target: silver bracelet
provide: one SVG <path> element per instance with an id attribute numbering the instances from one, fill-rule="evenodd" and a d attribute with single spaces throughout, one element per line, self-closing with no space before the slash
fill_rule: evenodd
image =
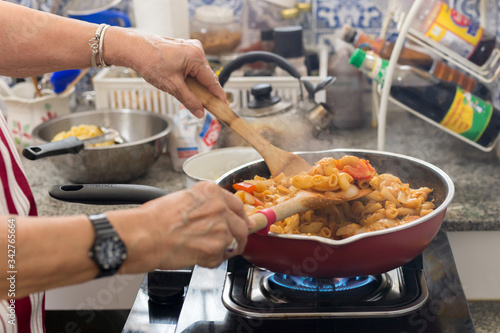
<path id="1" fill-rule="evenodd" d="M 106 67 L 102 57 L 102 47 L 104 34 L 108 27 L 110 26 L 106 24 L 100 24 L 97 29 L 93 38 L 91 38 L 88 42 L 92 50 L 91 63 L 93 68 L 101 68 Z"/>
<path id="2" fill-rule="evenodd" d="M 100 63 L 99 68 L 104 68 L 109 67 L 105 64 L 104 60 L 103 53 L 103 42 L 105 33 L 110 26 L 108 25 L 106 25 L 102 30 L 99 42 L 99 55 Z"/>

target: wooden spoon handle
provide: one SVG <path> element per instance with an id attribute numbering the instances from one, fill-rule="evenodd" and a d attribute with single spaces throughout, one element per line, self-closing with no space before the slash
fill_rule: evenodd
<path id="1" fill-rule="evenodd" d="M 279 204 L 266 209 L 260 211 L 250 216 L 250 218 L 256 223 L 255 227 L 251 228 L 248 232 L 253 233 L 262 230 L 266 231 L 262 234 L 267 234 L 266 228 L 277 221 L 279 221 L 297 213 L 309 210 L 310 209 L 303 204 L 301 196 L 296 196 L 292 198 Z"/>
<path id="2" fill-rule="evenodd" d="M 273 175 L 277 169 L 282 168 L 277 157 L 281 156 L 283 153 L 290 154 L 274 146 L 266 140 L 252 127 L 231 110 L 231 108 L 223 101 L 211 93 L 206 87 L 201 84 L 194 78 L 188 76 L 185 80 L 187 86 L 196 96 L 200 100 L 204 107 L 208 110 L 221 121 L 237 133 L 259 152 L 264 159 Z"/>
<path id="3" fill-rule="evenodd" d="M 370 194 L 373 190 L 366 188 L 360 190 L 354 197 L 346 198 L 340 195 L 336 197 L 305 191 L 300 191 L 295 197 L 271 207 L 262 210 L 250 216 L 250 218 L 257 224 L 248 231 L 251 233 L 258 233 L 264 236 L 269 230 L 269 226 L 277 221 L 280 221 L 288 217 L 298 213 L 322 208 L 331 205 L 336 205 L 348 201 L 355 200 Z"/>

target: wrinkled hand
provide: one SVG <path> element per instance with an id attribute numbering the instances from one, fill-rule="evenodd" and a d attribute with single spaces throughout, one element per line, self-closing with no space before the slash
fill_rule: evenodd
<path id="1" fill-rule="evenodd" d="M 229 192 L 211 182 L 200 182 L 190 189 L 177 192 L 147 203 L 140 208 L 148 210 L 149 223 L 154 223 L 158 225 L 151 237 L 156 249 L 158 268 L 165 269 L 176 269 L 190 266 L 196 264 L 211 268 L 216 267 L 226 259 L 242 253 L 246 245 L 248 232 L 253 225 L 245 213 L 241 201 Z M 226 250 L 233 243 L 235 238 L 238 246 L 231 252 Z"/>
<path id="2" fill-rule="evenodd" d="M 130 67 L 137 71 L 145 80 L 159 89 L 167 92 L 175 97 L 196 116 L 200 118 L 204 115 L 204 109 L 201 103 L 198 99 L 188 88 L 183 80 L 188 76 L 194 77 L 211 92 L 218 97 L 227 102 L 227 99 L 224 91 L 220 85 L 217 77 L 210 67 L 201 44 L 198 40 L 189 40 L 165 38 L 158 36 L 142 35 L 141 42 L 134 46 L 132 63 Z"/>

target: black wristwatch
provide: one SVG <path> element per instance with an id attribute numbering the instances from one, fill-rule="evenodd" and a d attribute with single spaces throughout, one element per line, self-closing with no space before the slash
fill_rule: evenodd
<path id="1" fill-rule="evenodd" d="M 99 214 L 88 216 L 95 230 L 96 237 L 94 243 L 89 251 L 89 256 L 97 265 L 100 271 L 96 278 L 99 278 L 114 275 L 121 266 L 127 257 L 127 252 L 125 244 L 120 238 L 118 234 L 104 214 Z"/>

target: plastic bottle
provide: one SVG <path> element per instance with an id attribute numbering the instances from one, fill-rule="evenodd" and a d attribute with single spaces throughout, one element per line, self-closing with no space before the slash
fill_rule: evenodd
<path id="1" fill-rule="evenodd" d="M 466 92 L 455 84 L 438 79 L 427 72 L 407 65 L 396 65 L 391 88 L 391 96 L 400 102 L 429 119 L 443 126 L 469 140 L 488 148 L 494 144 L 500 133 L 500 112 L 487 102 L 471 94 Z M 389 62 L 372 52 L 366 52 L 357 48 L 350 59 L 350 63 L 379 83 L 383 84 L 385 77 L 385 70 Z"/>
<path id="2" fill-rule="evenodd" d="M 343 33 L 342 39 L 358 48 L 368 48 L 384 59 L 389 59 L 392 53 L 394 46 L 393 42 L 380 38 L 371 38 L 363 32 L 349 26 L 345 26 L 342 33 Z M 428 70 L 432 67 L 434 60 L 430 55 L 418 51 L 405 45 L 402 49 L 398 59 L 399 64 L 414 66 Z"/>
<path id="3" fill-rule="evenodd" d="M 427 54 L 408 47 L 404 46 L 398 59 L 398 64 L 409 65 L 423 69 L 440 79 L 450 82 L 454 82 L 466 91 L 470 92 L 484 100 L 491 100 L 491 91 L 483 84 L 471 77 L 449 66 L 443 62 L 433 58 Z M 380 38 L 372 39 L 362 32 L 350 27 L 344 27 L 344 32 L 343 39 L 356 47 L 363 48 L 367 47 L 382 58 L 388 60 L 392 53 L 394 46 L 393 42 Z"/>
<path id="4" fill-rule="evenodd" d="M 445 3 L 438 0 L 425 0 L 420 7 L 412 23 L 412 27 L 419 31 L 429 38 L 439 43 L 475 64 L 481 66 L 487 61 L 496 45 L 495 37 L 487 32 L 479 23 L 451 8 Z"/>

